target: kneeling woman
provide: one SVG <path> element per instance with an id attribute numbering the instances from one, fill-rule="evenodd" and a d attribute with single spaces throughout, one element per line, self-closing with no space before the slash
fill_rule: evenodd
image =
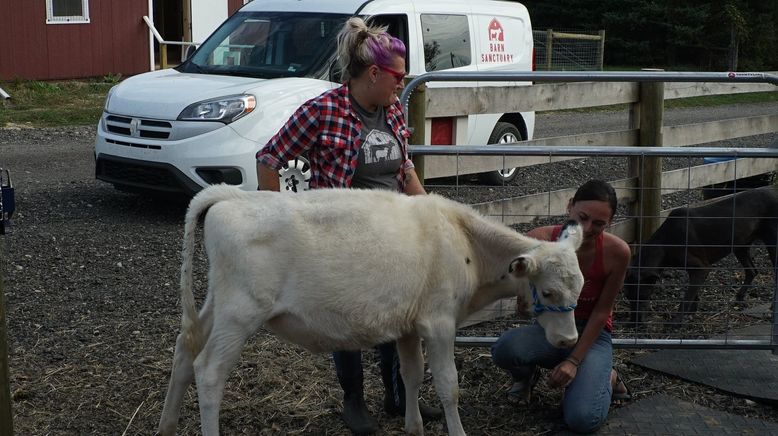
<path id="1" fill-rule="evenodd" d="M 631 256 L 629 246 L 617 236 L 603 232 L 611 223 L 617 207 L 617 199 L 614 189 L 604 181 L 590 180 L 580 187 L 568 204 L 569 218 L 581 223 L 584 233 L 584 240 L 577 253 L 580 268 L 585 278 L 585 283 L 574 313 L 579 331 L 579 340 L 574 347 L 566 349 L 555 348 L 545 340 L 543 329 L 537 323 L 505 332 L 492 347 L 492 356 L 496 365 L 507 370 L 515 383 L 508 394 L 519 400 L 528 401 L 537 376 L 538 366 L 552 370 L 548 382 L 553 386 L 564 388 L 563 409 L 564 420 L 571 430 L 584 433 L 594 431 L 604 423 L 607 417 L 612 398 L 626 398 L 627 389 L 614 370 L 611 336 L 613 306 L 621 289 Z M 527 235 L 543 240 L 556 240 L 562 226 L 548 226 L 534 229 Z"/>

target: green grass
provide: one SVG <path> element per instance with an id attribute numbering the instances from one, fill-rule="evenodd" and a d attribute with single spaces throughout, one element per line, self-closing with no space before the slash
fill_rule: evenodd
<path id="1" fill-rule="evenodd" d="M 118 76 L 107 76 L 103 78 L 90 80 L 45 82 L 41 81 L 22 81 L 0 82 L 0 86 L 11 96 L 10 102 L 0 103 L 0 127 L 16 126 L 29 127 L 45 127 L 75 125 L 89 125 L 97 123 L 101 115 L 107 91 L 118 82 Z"/>
<path id="2" fill-rule="evenodd" d="M 665 100 L 664 105 L 665 109 L 696 107 L 710 107 L 726 105 L 752 103 L 778 102 L 778 91 L 761 92 L 734 94 L 716 95 Z M 614 105 L 547 111 L 541 112 L 543 113 L 579 112 L 580 113 L 613 111 L 626 110 L 628 107 L 627 103 Z"/>
<path id="3" fill-rule="evenodd" d="M 701 107 L 710 107 L 724 105 L 751 103 L 774 102 L 778 101 L 778 88 L 773 92 L 761 92 L 705 96 L 666 100 L 664 105 L 665 109 L 674 108 Z M 627 108 L 626 104 L 565 110 L 564 111 L 582 112 L 622 110 Z M 632 72 L 641 71 L 641 68 L 630 66 L 605 66 L 604 71 L 630 71 Z M 699 71 L 694 67 L 673 67 L 672 71 Z"/>
<path id="4" fill-rule="evenodd" d="M 0 82 L 0 87 L 11 95 L 10 103 L 0 103 L 0 127 L 16 126 L 31 127 L 45 127 L 75 125 L 96 125 L 101 115 L 106 94 L 110 88 L 120 81 L 120 76 L 110 75 L 99 79 L 49 82 L 39 81 L 22 81 Z M 778 91 L 767 92 L 721 95 L 665 100 L 665 108 L 704 107 L 745 103 L 774 102 L 778 101 Z M 627 105 L 613 105 L 609 106 L 564 110 L 578 112 L 607 111 L 626 109 Z"/>
<path id="5" fill-rule="evenodd" d="M 701 107 L 705 107 L 743 103 L 751 103 L 774 102 L 778 101 L 778 90 L 771 92 L 760 92 L 736 94 L 715 95 L 711 96 L 694 97 L 679 99 L 665 100 L 665 108 Z"/>

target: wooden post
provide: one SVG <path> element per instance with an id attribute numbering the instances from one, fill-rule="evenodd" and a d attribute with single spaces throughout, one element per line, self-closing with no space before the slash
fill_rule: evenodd
<path id="1" fill-rule="evenodd" d="M 191 20 L 191 0 L 183 0 L 183 9 L 182 13 L 183 17 L 183 24 L 182 22 L 183 30 L 183 41 L 192 41 Z"/>
<path id="2" fill-rule="evenodd" d="M 552 69 L 553 45 L 553 29 L 548 29 L 546 33 L 546 70 L 551 71 Z"/>
<path id="3" fill-rule="evenodd" d="M 728 67 L 729 71 L 737 71 L 739 42 L 738 39 L 738 33 L 736 25 L 732 22 L 730 30 L 730 44 L 728 50 Z"/>
<path id="4" fill-rule="evenodd" d="M 161 43 L 159 43 L 160 51 L 160 69 L 166 69 L 168 64 L 167 57 L 167 44 Z"/>
<path id="5" fill-rule="evenodd" d="M 604 29 L 599 31 L 600 41 L 599 51 L 598 58 L 599 69 L 601 72 L 604 68 L 604 61 L 605 39 L 605 31 Z"/>
<path id="6" fill-rule="evenodd" d="M 631 162 L 630 169 L 630 176 L 638 176 L 638 206 L 634 209 L 642 219 L 636 229 L 635 241 L 641 243 L 648 238 L 659 226 L 661 207 L 661 188 L 662 170 L 660 157 L 646 156 L 637 159 L 637 162 Z M 663 146 L 662 132 L 664 108 L 664 82 L 640 82 L 639 98 L 640 104 L 637 116 L 639 124 L 639 131 L 638 146 Z"/>
<path id="7" fill-rule="evenodd" d="M 7 325 L 5 307 L 5 298 L 3 286 L 3 260 L 2 256 L 3 252 L 2 237 L 0 237 L 0 436 L 13 436 L 12 409 L 11 405 L 12 401 L 10 391 L 9 363 L 8 354 L 7 331 Z"/>
<path id="8" fill-rule="evenodd" d="M 629 217 L 640 222 L 640 208 L 641 204 L 640 199 L 640 183 L 642 182 L 641 175 L 641 167 L 642 161 L 640 157 L 636 156 L 629 156 L 628 163 L 627 174 L 629 178 L 636 178 L 637 180 L 635 187 L 638 191 L 634 201 L 630 203 L 627 212 Z M 640 114 L 641 112 L 640 101 L 629 105 L 628 129 L 640 129 Z M 635 225 L 632 240 L 626 242 L 640 242 L 640 235 L 641 233 L 639 225 Z"/>
<path id="9" fill-rule="evenodd" d="M 413 90 L 408 105 L 408 115 L 407 113 L 409 127 L 413 128 L 409 143 L 415 145 L 420 145 L 425 144 L 426 98 L 426 84 L 421 84 Z M 424 175 L 424 156 L 416 155 L 411 158 L 415 166 L 415 170 L 420 181 L 424 185 L 425 176 Z"/>

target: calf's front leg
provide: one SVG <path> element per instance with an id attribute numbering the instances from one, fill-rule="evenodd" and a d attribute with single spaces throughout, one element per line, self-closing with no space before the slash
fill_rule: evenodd
<path id="1" fill-rule="evenodd" d="M 398 339 L 396 343 L 398 354 L 400 361 L 400 370 L 403 380 L 405 388 L 405 430 L 407 434 L 416 435 L 423 435 L 423 423 L 419 407 L 419 392 L 423 379 L 424 364 L 421 346 L 421 342 L 419 336 L 415 334 L 410 334 Z"/>
<path id="2" fill-rule="evenodd" d="M 454 359 L 455 327 L 453 320 L 441 320 L 433 324 L 435 328 L 429 331 L 424 337 L 428 351 L 429 363 L 436 389 L 444 409 L 449 436 L 464 436 L 465 434 L 458 411 L 459 389 L 458 385 L 457 372 Z"/>

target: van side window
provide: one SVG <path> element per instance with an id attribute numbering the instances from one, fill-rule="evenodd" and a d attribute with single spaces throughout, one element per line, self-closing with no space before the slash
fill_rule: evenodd
<path id="1" fill-rule="evenodd" d="M 463 15 L 422 14 L 421 19 L 425 64 L 426 71 L 438 71 L 458 67 L 470 65 L 472 56 L 471 51 L 471 40 L 467 17 Z"/>

